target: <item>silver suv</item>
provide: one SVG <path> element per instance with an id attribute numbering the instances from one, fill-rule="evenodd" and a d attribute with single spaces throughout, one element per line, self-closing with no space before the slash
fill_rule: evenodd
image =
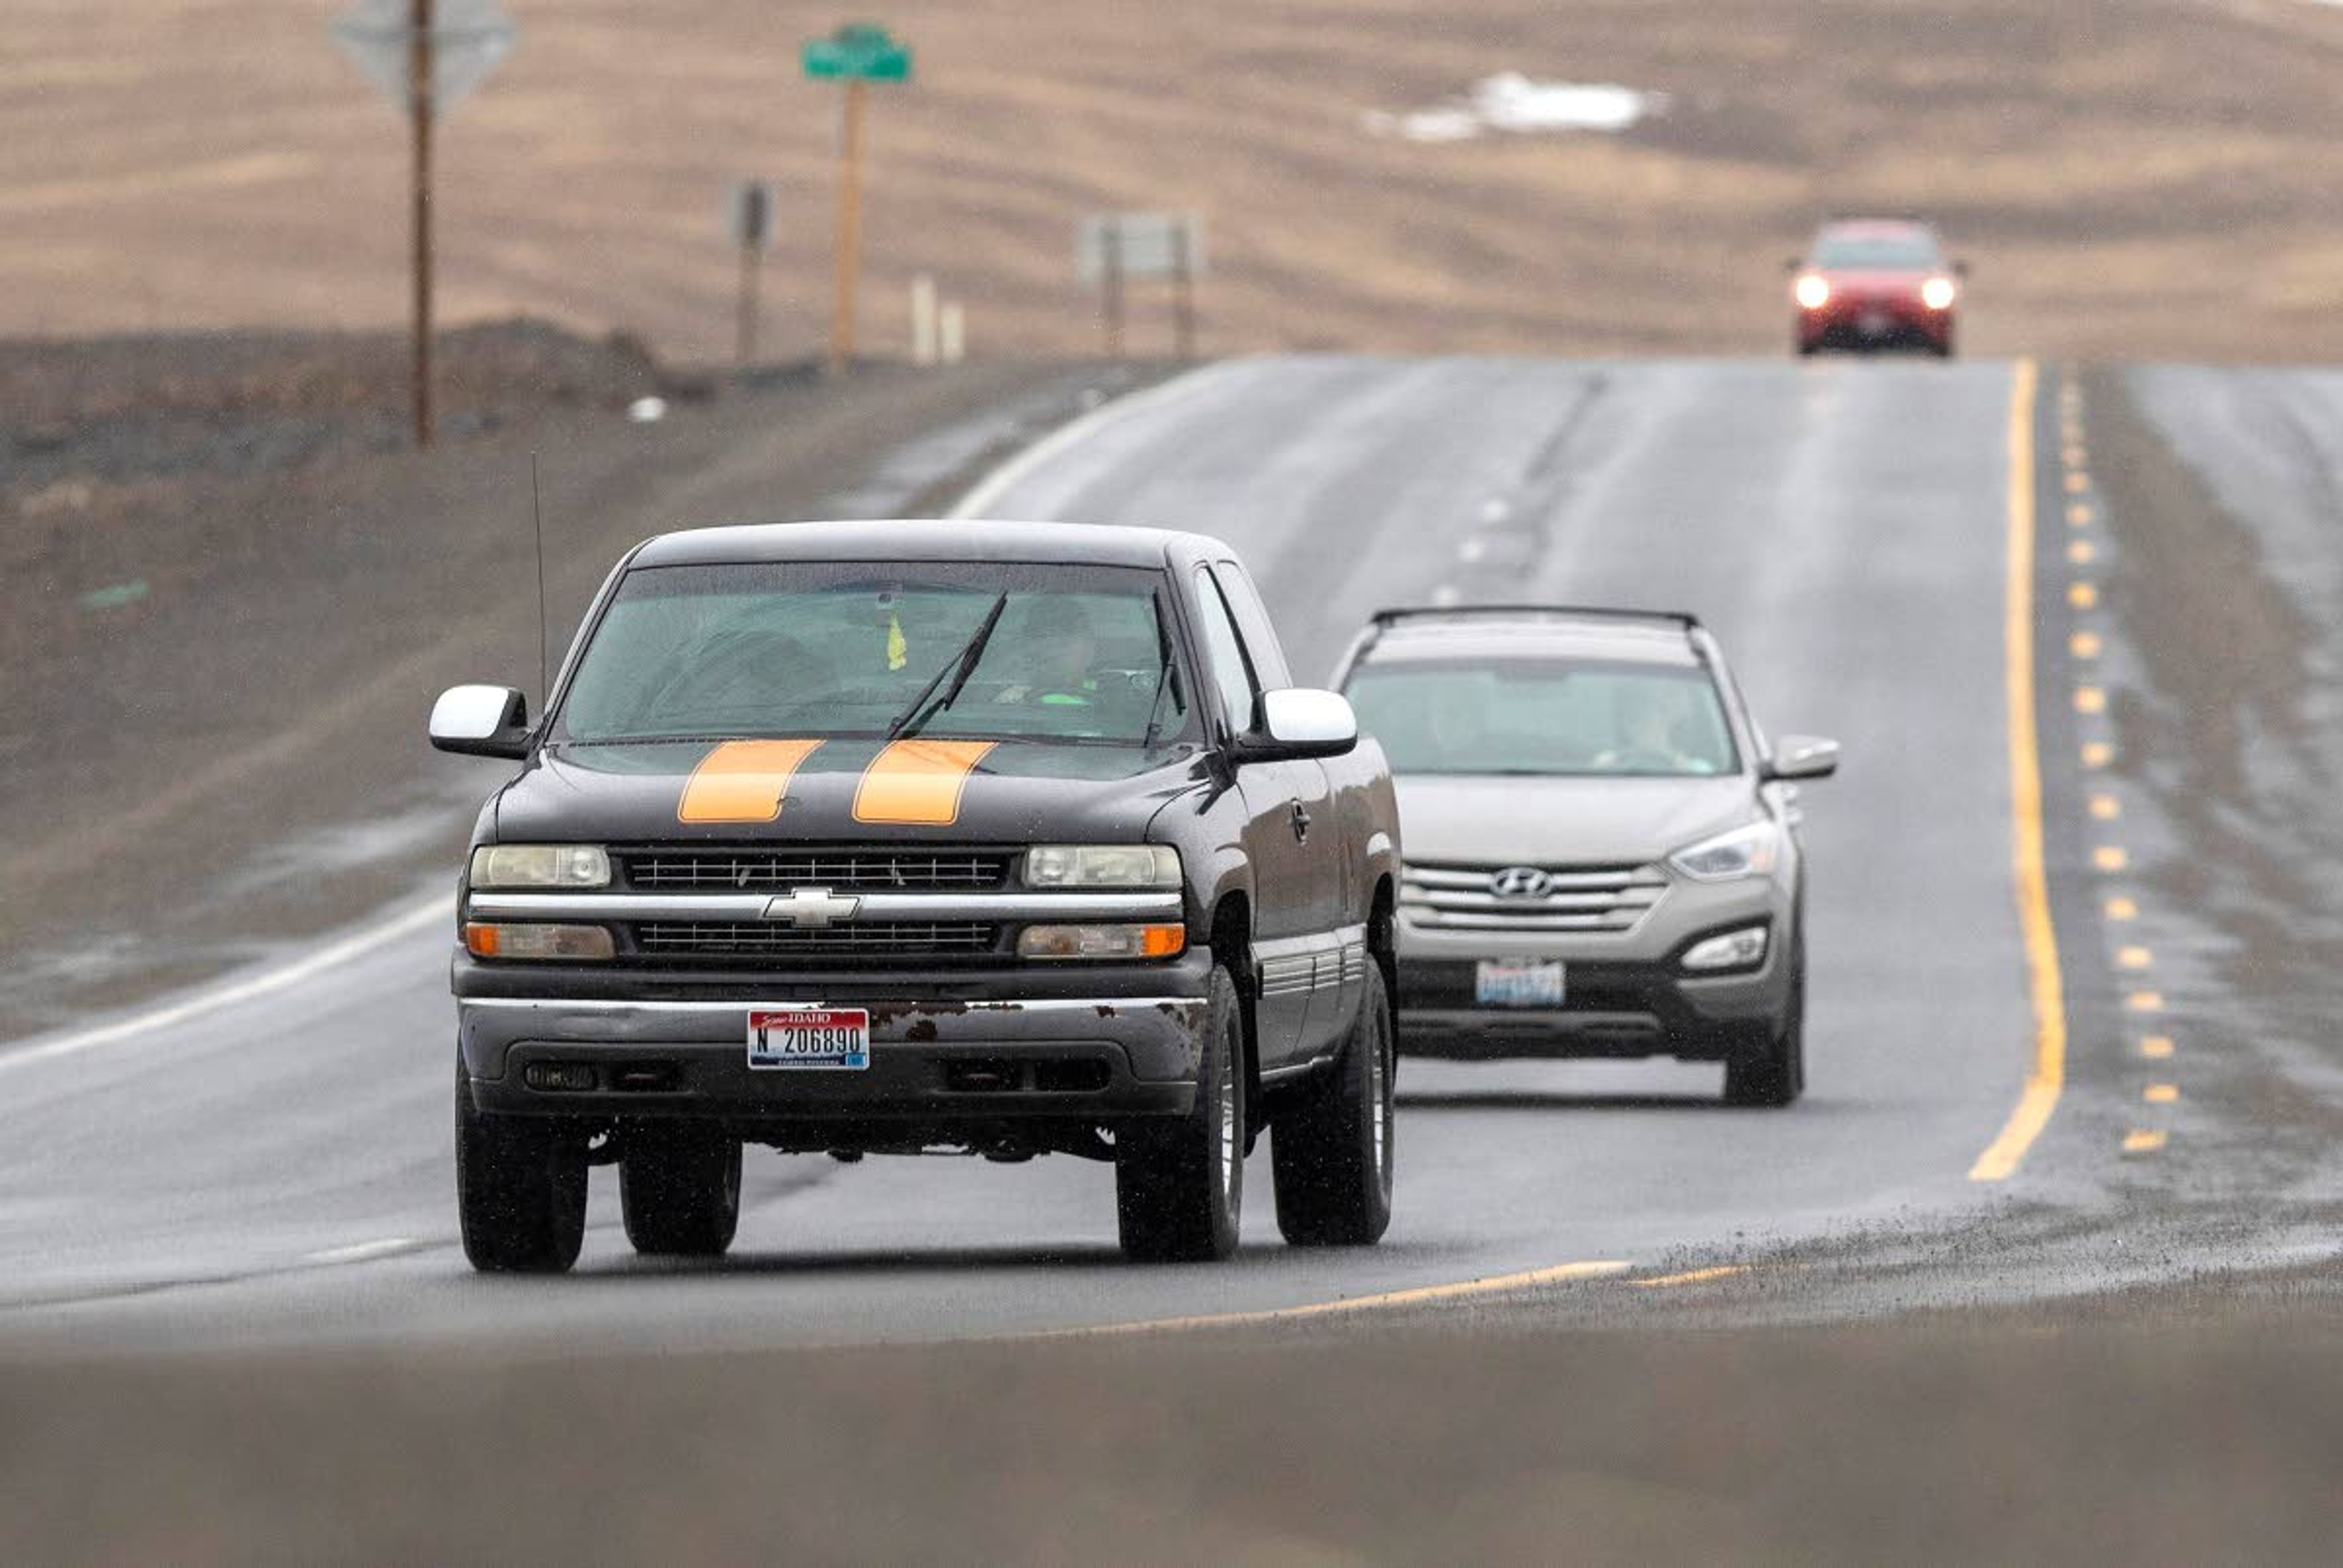
<path id="1" fill-rule="evenodd" d="M 1561 607 L 1474 607 L 1382 611 L 1342 658 L 1334 680 L 1387 753 L 1396 781 L 1407 852 L 1397 912 L 1401 1050 L 1422 1056 L 1673 1057 L 1723 1062 L 1728 1103 L 1785 1106 L 1803 1091 L 1803 869 L 1794 780 L 1823 779 L 1836 770 L 1836 742 L 1791 736 L 1770 747 L 1750 715 L 1715 639 L 1692 615 Z"/>

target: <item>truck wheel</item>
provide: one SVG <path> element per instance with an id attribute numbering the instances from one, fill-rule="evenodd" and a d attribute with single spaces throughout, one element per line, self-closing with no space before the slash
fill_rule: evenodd
<path id="1" fill-rule="evenodd" d="M 480 1271 L 559 1273 L 574 1265 L 582 1245 L 587 1198 L 587 1167 L 584 1144 L 560 1122 L 537 1118 L 484 1114 L 473 1107 L 468 1079 L 458 1062 L 456 1098 L 457 1180 L 461 1235 L 468 1260 Z"/>
<path id="2" fill-rule="evenodd" d="M 696 1133 L 665 1134 L 628 1151 L 620 1163 L 619 1182 L 625 1231 L 637 1252 L 648 1255 L 719 1257 L 729 1248 L 737 1231 L 742 1164 L 741 1144 L 728 1136 Z"/>
<path id="3" fill-rule="evenodd" d="M 1384 1232 L 1391 1218 L 1393 1194 L 1394 1062 L 1389 998 L 1382 969 L 1372 962 L 1360 1015 L 1333 1068 L 1316 1075 L 1282 1100 L 1270 1131 L 1278 1224 L 1288 1243 L 1300 1246 L 1356 1246 L 1374 1244 Z"/>
<path id="4" fill-rule="evenodd" d="M 1210 981 L 1210 1001 L 1199 1062 L 1198 1092 L 1191 1113 L 1173 1121 L 1130 1123 L 1117 1131 L 1116 1181 L 1120 1241 L 1126 1257 L 1141 1262 L 1224 1260 L 1237 1250 L 1243 1169 L 1245 1072 L 1242 1058 L 1242 1023 L 1236 990 L 1225 969 L 1215 966 Z"/>
<path id="5" fill-rule="evenodd" d="M 1724 1098 L 1726 1104 L 1738 1107 L 1781 1108 L 1795 1102 L 1804 1090 L 1803 1030 L 1805 982 L 1802 941 L 1794 950 L 1790 997 L 1781 1025 L 1756 1052 L 1728 1058 L 1725 1067 Z"/>

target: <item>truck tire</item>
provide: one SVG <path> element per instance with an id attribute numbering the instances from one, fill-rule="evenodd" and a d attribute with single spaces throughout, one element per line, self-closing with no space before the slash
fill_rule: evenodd
<path id="1" fill-rule="evenodd" d="M 1755 1108 L 1781 1108 L 1795 1103 L 1805 1087 L 1803 1040 L 1805 980 L 1803 940 L 1793 948 L 1790 997 L 1782 1021 L 1756 1052 L 1727 1058 L 1723 1098 L 1729 1106 Z"/>
<path id="2" fill-rule="evenodd" d="M 467 1258 L 481 1272 L 565 1272 L 575 1263 L 581 1248 L 587 1201 L 587 1162 L 584 1144 L 569 1129 L 549 1119 L 485 1114 L 474 1109 L 468 1078 L 458 1061 L 456 1097 L 457 1178 L 461 1236 Z"/>
<path id="3" fill-rule="evenodd" d="M 1371 963 L 1360 1014 L 1335 1063 L 1282 1098 L 1270 1132 L 1279 1230 L 1289 1243 L 1299 1246 L 1363 1246 L 1376 1243 L 1388 1227 L 1392 1211 L 1393 1145 L 1394 1043 L 1388 991 L 1381 966 Z"/>
<path id="4" fill-rule="evenodd" d="M 1197 1096 L 1192 1112 L 1176 1120 L 1127 1124 L 1117 1132 L 1115 1166 L 1120 1242 L 1126 1257 L 1138 1261 L 1186 1261 L 1226 1259 L 1237 1247 L 1243 1174 L 1246 1075 L 1242 1060 L 1242 1018 L 1235 985 L 1224 967 L 1214 967 L 1210 982 L 1210 1000 L 1199 1062 Z"/>
<path id="5" fill-rule="evenodd" d="M 640 1254 L 710 1258 L 724 1255 L 735 1237 L 739 1217 L 742 1159 L 741 1144 L 727 1135 L 695 1133 L 660 1135 L 628 1151 L 620 1163 L 619 1181 L 624 1230 L 636 1251 Z"/>

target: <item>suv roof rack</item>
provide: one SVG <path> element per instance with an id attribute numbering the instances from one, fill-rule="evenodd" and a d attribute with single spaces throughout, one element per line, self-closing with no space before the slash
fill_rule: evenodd
<path id="1" fill-rule="evenodd" d="M 1594 618 L 1656 622 L 1693 629 L 1702 626 L 1696 615 L 1687 612 L 1621 607 L 1546 604 L 1475 604 L 1447 607 L 1416 607 L 1389 608 L 1374 612 L 1371 623 L 1380 629 L 1410 619 L 1484 617 L 1531 617 L 1558 618 Z"/>

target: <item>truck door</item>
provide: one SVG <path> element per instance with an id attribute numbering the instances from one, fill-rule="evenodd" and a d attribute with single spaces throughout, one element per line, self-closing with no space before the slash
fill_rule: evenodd
<path id="1" fill-rule="evenodd" d="M 1307 812 L 1296 763 L 1249 761 L 1235 768 L 1237 789 L 1246 809 L 1242 844 L 1254 876 L 1252 959 L 1257 986 L 1256 1019 L 1262 1066 L 1271 1068 L 1311 1054 L 1307 1020 L 1315 971 L 1311 845 L 1298 828 L 1297 810 Z M 1254 666 L 1211 572 L 1199 567 L 1192 584 L 1209 678 L 1216 694 L 1223 741 L 1250 729 L 1261 688 Z"/>
<path id="2" fill-rule="evenodd" d="M 1349 1020 L 1342 987 L 1341 926 L 1345 898 L 1342 829 L 1325 769 L 1314 759 L 1277 764 L 1272 771 L 1281 800 L 1262 802 L 1281 809 L 1284 831 L 1278 844 L 1292 903 L 1292 945 L 1282 953 L 1277 977 L 1290 984 L 1307 984 L 1309 1001 L 1300 1037 L 1304 1054 L 1316 1055 L 1330 1048 Z M 1277 689 L 1292 684 L 1281 647 L 1252 583 L 1237 562 L 1222 558 L 1212 568 L 1259 690 Z"/>

